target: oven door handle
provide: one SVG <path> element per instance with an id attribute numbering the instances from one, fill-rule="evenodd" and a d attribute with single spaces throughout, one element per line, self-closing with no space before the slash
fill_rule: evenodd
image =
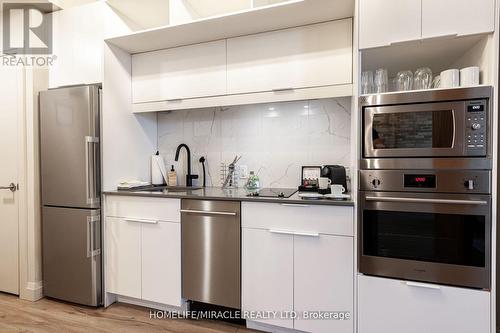
<path id="1" fill-rule="evenodd" d="M 451 204 L 474 205 L 488 205 L 488 202 L 484 200 L 466 200 L 444 199 L 424 199 L 418 198 L 396 197 L 387 197 L 365 196 L 366 201 L 390 202 L 413 203 L 417 203 L 440 204 Z"/>

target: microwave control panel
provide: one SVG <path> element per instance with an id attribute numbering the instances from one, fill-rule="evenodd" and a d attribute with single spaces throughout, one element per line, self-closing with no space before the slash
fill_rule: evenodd
<path id="1" fill-rule="evenodd" d="M 487 100 L 474 100 L 465 102 L 466 111 L 465 118 L 465 146 L 467 151 L 467 155 L 478 156 L 486 156 L 487 154 Z"/>

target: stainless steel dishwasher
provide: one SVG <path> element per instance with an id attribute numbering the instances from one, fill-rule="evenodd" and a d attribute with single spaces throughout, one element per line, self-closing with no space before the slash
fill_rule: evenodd
<path id="1" fill-rule="evenodd" d="M 241 241 L 240 202 L 230 201 L 200 200 L 183 199 L 181 205 L 182 269 L 182 297 L 189 300 L 212 304 L 237 309 L 241 309 Z"/>

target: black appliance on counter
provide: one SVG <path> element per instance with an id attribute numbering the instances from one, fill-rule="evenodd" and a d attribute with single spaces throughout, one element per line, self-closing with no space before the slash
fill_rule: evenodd
<path id="1" fill-rule="evenodd" d="M 323 190 L 318 188 L 318 177 L 326 177 L 331 180 L 331 184 L 335 184 L 342 185 L 347 193 L 347 178 L 346 167 L 339 165 L 326 165 L 322 167 L 320 166 L 302 166 L 301 184 L 299 187 L 299 192 L 317 192 L 321 194 L 325 194 L 330 193 L 330 188 Z"/>

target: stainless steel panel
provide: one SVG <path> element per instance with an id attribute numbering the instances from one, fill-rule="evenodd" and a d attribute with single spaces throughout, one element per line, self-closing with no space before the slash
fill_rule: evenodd
<path id="1" fill-rule="evenodd" d="M 43 207 L 42 217 L 43 253 L 43 268 L 44 290 L 45 296 L 51 297 L 62 300 L 92 306 L 99 306 L 101 302 L 101 251 L 100 246 L 101 242 L 100 233 L 101 228 L 100 217 L 100 210 L 94 210 L 48 207 Z"/>
<path id="2" fill-rule="evenodd" d="M 491 171 L 481 170 L 423 170 L 410 169 L 406 170 L 360 170 L 359 189 L 367 191 L 385 191 L 418 192 L 453 193 L 487 194 L 491 193 Z M 412 187 L 410 188 L 404 187 L 404 174 L 409 175 L 436 175 L 436 188 L 418 188 Z M 470 190 L 465 186 L 465 182 L 469 180 L 474 180 L 474 189 Z"/>
<path id="3" fill-rule="evenodd" d="M 372 170 L 381 169 L 428 169 L 432 170 L 436 169 L 459 170 L 469 169 L 478 170 L 491 170 L 493 164 L 491 156 L 484 158 L 471 157 L 463 158 L 465 157 L 455 158 L 451 157 L 447 158 L 376 158 L 362 159 L 360 162 L 360 168 Z"/>
<path id="4" fill-rule="evenodd" d="M 189 200 L 182 200 L 181 221 L 182 243 L 182 296 L 186 299 L 238 309 L 241 308 L 241 240 L 240 203 L 231 201 Z"/>
<path id="5" fill-rule="evenodd" d="M 390 192 L 369 192 L 359 191 L 359 200 L 360 213 L 359 234 L 361 238 L 359 244 L 359 269 L 361 273 L 372 275 L 405 279 L 428 282 L 486 289 L 490 289 L 491 251 L 491 196 L 487 195 L 467 194 L 412 193 Z M 368 256 L 363 254 L 363 210 L 427 213 L 460 214 L 484 216 L 486 224 L 485 229 L 485 267 L 477 267 L 428 262 L 382 257 Z M 460 202 L 479 203 L 486 202 L 486 204 L 464 204 Z M 389 198 L 399 198 L 402 200 L 386 200 Z M 417 201 L 410 199 L 421 199 L 421 202 Z"/>
<path id="6" fill-rule="evenodd" d="M 489 86 L 482 86 L 480 87 L 462 88 L 419 91 L 413 91 L 405 93 L 398 92 L 392 93 L 366 95 L 360 96 L 359 101 L 360 107 L 368 105 L 389 105 L 411 103 L 424 103 L 429 102 L 452 101 L 465 100 L 470 99 L 491 98 L 493 95 L 493 87 Z"/>
<path id="7" fill-rule="evenodd" d="M 40 123 L 41 157 L 42 199 L 43 205 L 86 208 L 99 208 L 99 202 L 100 177 L 99 170 L 100 161 L 99 142 L 99 87 L 95 85 L 55 89 L 40 93 Z"/>

